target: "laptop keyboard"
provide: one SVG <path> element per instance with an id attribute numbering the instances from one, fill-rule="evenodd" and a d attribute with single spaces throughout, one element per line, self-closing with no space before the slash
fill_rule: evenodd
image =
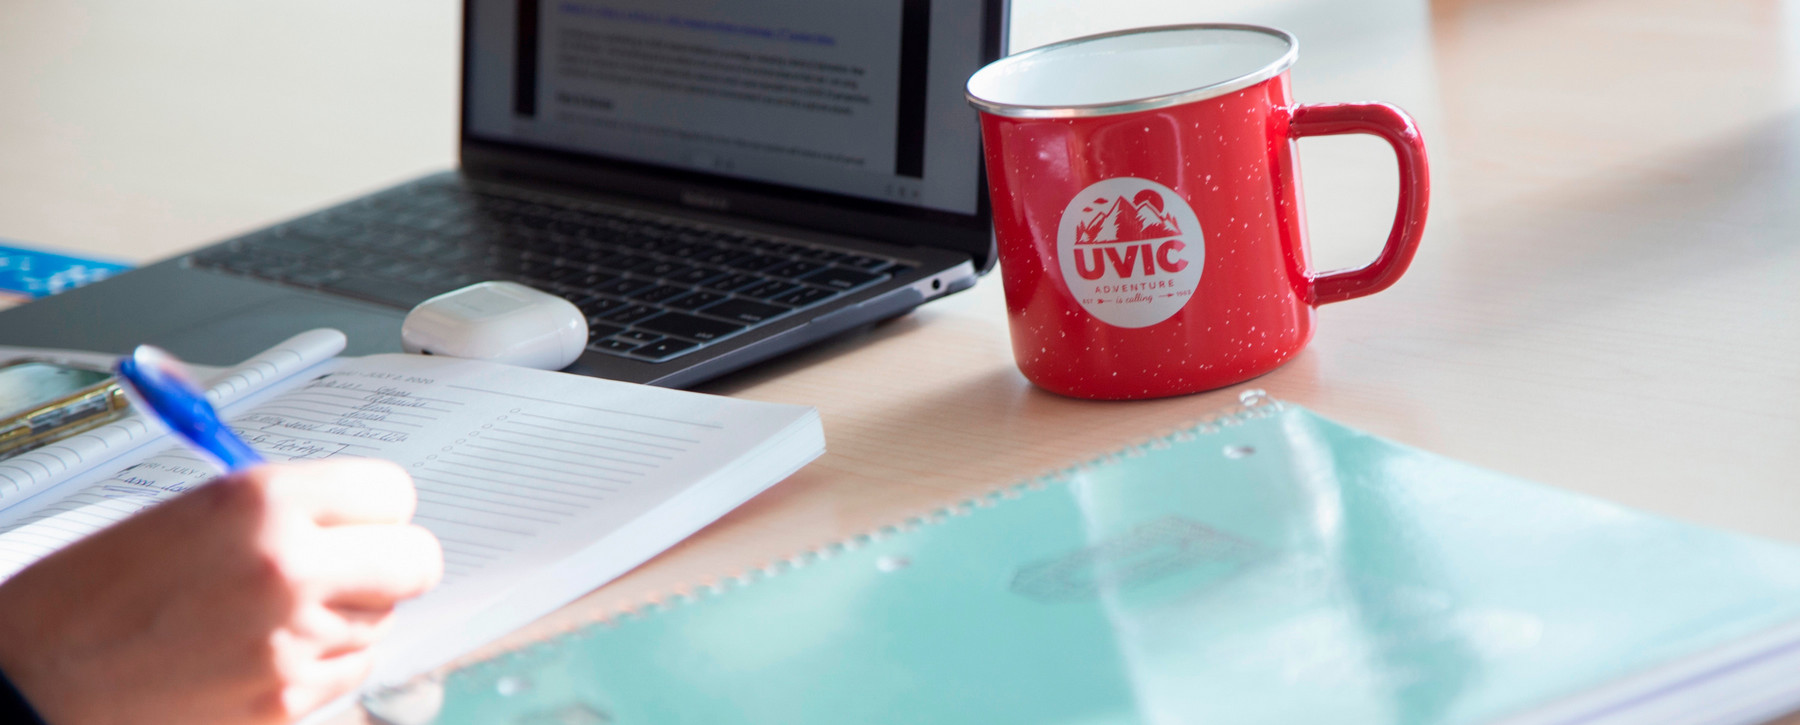
<path id="1" fill-rule="evenodd" d="M 817 306 L 910 270 L 896 260 L 793 240 L 519 192 L 429 183 L 404 187 L 291 222 L 189 257 L 189 264 L 407 308 L 437 294 L 486 280 L 510 280 L 565 297 L 589 318 L 590 350 L 645 361 L 669 360 Z"/>

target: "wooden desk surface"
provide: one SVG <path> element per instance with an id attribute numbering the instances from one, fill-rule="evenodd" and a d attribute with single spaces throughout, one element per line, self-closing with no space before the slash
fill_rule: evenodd
<path id="1" fill-rule="evenodd" d="M 1407 278 L 1383 295 L 1324 308 L 1312 347 L 1282 370 L 1232 390 L 1151 402 L 1094 404 L 1036 391 L 1012 366 L 998 279 L 886 325 L 712 384 L 708 391 L 820 407 L 832 450 L 821 460 L 654 561 L 512 638 L 535 636 L 918 513 L 1140 439 L 1230 404 L 1242 388 L 1259 387 L 1355 426 L 1495 469 L 1709 525 L 1800 543 L 1800 117 L 1800 4 L 1772 0 L 1384 0 L 1015 1 L 1014 48 L 1126 26 L 1209 20 L 1259 21 L 1295 30 L 1303 44 L 1293 76 L 1300 101 L 1388 100 L 1417 115 L 1434 160 L 1434 203 L 1423 249 Z M 85 0 L 28 0 L 0 5 L 0 237 L 138 260 L 154 259 L 453 163 L 458 17 L 449 0 L 244 5 L 216 0 L 141 6 Z M 1378 141 L 1335 138 L 1301 144 L 1315 252 L 1324 266 L 1355 266 L 1373 255 L 1385 234 L 1394 199 L 1392 161 Z"/>

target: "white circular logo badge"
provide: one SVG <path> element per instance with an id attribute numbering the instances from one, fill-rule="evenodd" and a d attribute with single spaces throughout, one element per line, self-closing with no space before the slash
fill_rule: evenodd
<path id="1" fill-rule="evenodd" d="M 1197 287 L 1204 261 L 1203 235 L 1197 217 L 1181 196 L 1159 183 L 1141 178 L 1121 177 L 1102 180 L 1086 188 L 1069 203 L 1060 219 L 1057 248 L 1064 280 L 1073 296 L 1091 315 L 1108 324 L 1128 328 L 1148 327 L 1168 319 L 1187 303 Z"/>

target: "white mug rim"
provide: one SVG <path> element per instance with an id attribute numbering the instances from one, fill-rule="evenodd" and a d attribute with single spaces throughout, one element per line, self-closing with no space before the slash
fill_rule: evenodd
<path id="1" fill-rule="evenodd" d="M 1250 24 L 1226 23 L 1200 23 L 1142 27 L 1078 37 L 1034 48 L 994 61 L 973 74 L 965 85 L 965 98 L 980 111 L 1000 116 L 1019 118 L 1068 118 L 1113 115 L 1169 107 L 1220 96 L 1252 86 L 1275 77 L 1289 69 L 1297 58 L 1298 40 L 1293 34 L 1277 28 Z M 1258 33 L 1283 40 L 1288 48 L 1279 57 L 1260 68 L 1227 80 L 1164 94 L 1122 101 L 1090 104 L 1029 105 L 1000 102 L 978 96 L 972 89 L 976 79 L 991 70 L 1030 60 L 1034 57 L 1094 41 L 1132 35 L 1196 30 L 1220 30 Z"/>

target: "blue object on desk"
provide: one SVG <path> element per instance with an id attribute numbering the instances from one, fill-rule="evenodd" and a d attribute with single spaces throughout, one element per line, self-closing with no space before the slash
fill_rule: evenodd
<path id="1" fill-rule="evenodd" d="M 0 240 L 0 294 L 32 299 L 48 296 L 106 278 L 131 269 L 129 265 L 115 262 L 70 256 L 9 245 L 5 240 Z"/>
<path id="2" fill-rule="evenodd" d="M 1530 714 L 1516 723 L 1763 722 L 1790 706 L 1800 606 L 1800 549 L 1657 517 L 1401 446 L 1280 403 L 1260 403 L 1237 414 L 890 529 L 820 549 L 676 600 L 455 671 L 443 679 L 438 725 L 577 723 L 989 724 L 1303 723 L 1465 725 Z M 407 693 L 371 698 L 376 713 Z"/>
<path id="3" fill-rule="evenodd" d="M 220 420 L 216 411 L 203 395 L 192 387 L 179 361 L 168 353 L 150 345 L 139 345 L 133 354 L 122 359 L 118 365 L 118 373 L 141 401 L 172 430 L 200 450 L 216 458 L 229 473 L 263 463 L 264 459 Z"/>

